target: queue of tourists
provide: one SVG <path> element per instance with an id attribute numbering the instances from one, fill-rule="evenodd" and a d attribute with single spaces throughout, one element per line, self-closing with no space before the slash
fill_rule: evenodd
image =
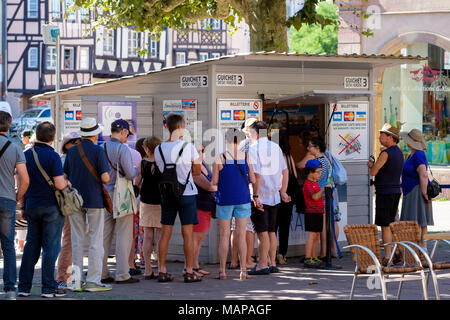
<path id="1" fill-rule="evenodd" d="M 226 281 L 228 269 L 239 269 L 240 279 L 280 272 L 279 265 L 286 264 L 291 216 L 294 209 L 305 215 L 305 230 L 308 234 L 305 250 L 304 268 L 321 268 L 326 253 L 324 191 L 326 187 L 333 187 L 332 163 L 324 141 L 318 135 L 302 139 L 307 151 L 299 163 L 293 161 L 287 136 L 281 135 L 277 144 L 268 137 L 266 123 L 249 118 L 240 129 L 227 129 L 224 138 L 224 151 L 216 155 L 212 165 L 206 161 L 205 146 L 184 142 L 184 118 L 176 114 L 169 115 L 165 121 L 171 138 L 164 142 L 153 136 L 137 140 L 135 150 L 126 144 L 134 132 L 127 121 L 120 118 L 111 124 L 111 135 L 103 145 L 98 145 L 98 138 L 104 127 L 93 118 L 82 118 L 79 133 L 68 133 L 63 140 L 60 154 L 52 147 L 56 134 L 56 127 L 51 122 L 42 122 L 37 126 L 34 140 L 24 152 L 18 144 L 10 143 L 6 136 L 12 119 L 10 110 L 0 110 L 0 237 L 4 260 L 3 280 L 7 299 L 16 299 L 16 254 L 14 246 L 16 210 L 23 212 L 21 219 L 26 220 L 27 232 L 18 278 L 18 296 L 30 297 L 35 266 L 42 252 L 42 298 L 63 297 L 67 290 L 93 292 L 112 290 L 111 284 L 130 284 L 148 280 L 163 282 L 174 281 L 174 276 L 168 272 L 166 260 L 176 218 L 180 220 L 185 260 L 184 283 L 200 282 L 211 273 L 201 268 L 199 261 L 200 250 L 214 219 L 218 220 L 220 241 L 218 246 L 219 268 L 212 278 Z M 385 125 L 380 132 L 380 141 L 384 148 L 377 160 L 369 162 L 370 174 L 375 177 L 376 199 L 376 222 L 382 229 L 383 243 L 391 242 L 388 225 L 395 220 L 400 195 L 403 191 L 403 202 L 400 219 L 418 221 L 424 234 L 427 226 L 433 223 L 430 199 L 426 196 L 426 158 L 423 151 L 426 147 L 421 132 L 415 129 L 403 134 L 393 126 Z M 61 208 L 58 192 L 69 194 L 80 202 L 79 208 L 70 214 Z M 396 145 L 402 136 L 412 151 L 412 156 L 403 164 L 403 154 Z M 113 248 L 115 258 L 115 272 L 111 274 L 108 264 Z M 336 232 L 341 212 L 332 210 Z M 87 250 L 88 259 L 87 272 L 82 262 Z M 231 263 L 226 264 L 231 243 Z M 333 243 L 332 254 L 336 255 L 337 246 Z M 257 258 L 255 254 L 255 237 L 257 241 Z M 135 263 L 138 255 L 141 263 Z"/>

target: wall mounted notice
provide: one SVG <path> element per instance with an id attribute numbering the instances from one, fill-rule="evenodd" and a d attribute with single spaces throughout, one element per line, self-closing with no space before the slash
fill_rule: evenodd
<path id="1" fill-rule="evenodd" d="M 122 119 L 127 121 L 130 125 L 130 129 L 134 131 L 133 135 L 129 136 L 128 141 L 130 143 L 136 142 L 137 133 L 136 122 L 136 109 L 137 105 L 136 102 L 98 102 L 98 116 L 99 122 L 103 124 L 104 128 L 102 133 L 99 138 L 99 141 L 104 141 L 109 140 L 111 133 L 111 125 L 115 120 Z"/>
<path id="2" fill-rule="evenodd" d="M 185 127 L 189 132 L 192 138 L 194 136 L 194 132 L 195 124 L 197 120 L 197 100 L 187 99 L 183 99 L 179 100 L 163 100 L 163 115 L 165 120 L 169 114 L 174 113 L 179 114 L 183 116 L 185 121 Z M 165 127 L 163 133 L 164 139 L 169 139 L 169 132 Z"/>
<path id="3" fill-rule="evenodd" d="M 330 125 L 329 138 L 330 151 L 341 161 L 368 160 L 369 154 L 369 130 L 368 119 L 369 115 L 368 110 L 368 102 L 346 102 L 333 105 L 336 108 Z"/>
<path id="4" fill-rule="evenodd" d="M 217 74 L 216 75 L 216 85 L 219 86 L 244 86 L 244 74 L 229 74 L 219 73 Z"/>
<path id="5" fill-rule="evenodd" d="M 80 129 L 80 125 L 82 118 L 81 104 L 80 100 L 75 102 L 64 102 L 63 104 L 64 116 L 64 131 L 63 133 L 65 134 L 73 132 L 78 132 Z"/>
<path id="6" fill-rule="evenodd" d="M 242 124 L 246 119 L 251 118 L 262 119 L 262 100 L 258 99 L 219 99 L 217 103 L 218 129 L 240 128 Z"/>
<path id="7" fill-rule="evenodd" d="M 355 89 L 355 88 L 360 89 L 367 89 L 369 88 L 369 84 L 368 77 L 344 77 L 344 88 Z"/>
<path id="8" fill-rule="evenodd" d="M 208 87 L 208 76 L 206 75 L 183 75 L 181 76 L 180 77 L 180 88 L 193 88 Z"/>

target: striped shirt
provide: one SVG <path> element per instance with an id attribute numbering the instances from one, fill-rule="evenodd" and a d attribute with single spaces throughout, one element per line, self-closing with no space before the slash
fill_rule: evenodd
<path id="1" fill-rule="evenodd" d="M 320 188 L 319 184 L 310 180 L 306 180 L 304 183 L 303 187 L 304 201 L 305 199 L 306 208 L 305 213 L 324 213 L 324 204 L 323 197 L 317 200 L 313 200 L 312 197 L 313 194 L 320 192 Z"/>

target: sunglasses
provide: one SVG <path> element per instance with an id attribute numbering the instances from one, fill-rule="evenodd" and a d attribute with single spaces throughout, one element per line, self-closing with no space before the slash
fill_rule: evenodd
<path id="1" fill-rule="evenodd" d="M 78 138 L 75 138 L 77 139 L 72 139 L 67 142 L 67 144 L 76 144 L 82 139 Z"/>

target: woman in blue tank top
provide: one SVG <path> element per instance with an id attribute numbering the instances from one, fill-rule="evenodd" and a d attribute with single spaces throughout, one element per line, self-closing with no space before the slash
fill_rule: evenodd
<path id="1" fill-rule="evenodd" d="M 245 133 L 236 129 L 230 129 L 225 133 L 226 147 L 226 152 L 218 155 L 214 165 L 212 185 L 218 185 L 216 200 L 217 205 L 216 210 L 216 215 L 219 220 L 220 232 L 219 257 L 220 261 L 220 270 L 217 279 L 225 280 L 226 276 L 225 269 L 229 246 L 230 236 L 231 218 L 235 217 L 236 226 L 235 235 L 237 238 L 241 270 L 240 279 L 243 280 L 247 278 L 246 262 L 247 251 L 246 242 L 246 227 L 247 221 L 251 214 L 251 201 L 249 184 L 255 182 L 255 178 L 252 165 L 250 164 L 248 154 L 238 150 L 239 143 L 245 139 Z"/>

